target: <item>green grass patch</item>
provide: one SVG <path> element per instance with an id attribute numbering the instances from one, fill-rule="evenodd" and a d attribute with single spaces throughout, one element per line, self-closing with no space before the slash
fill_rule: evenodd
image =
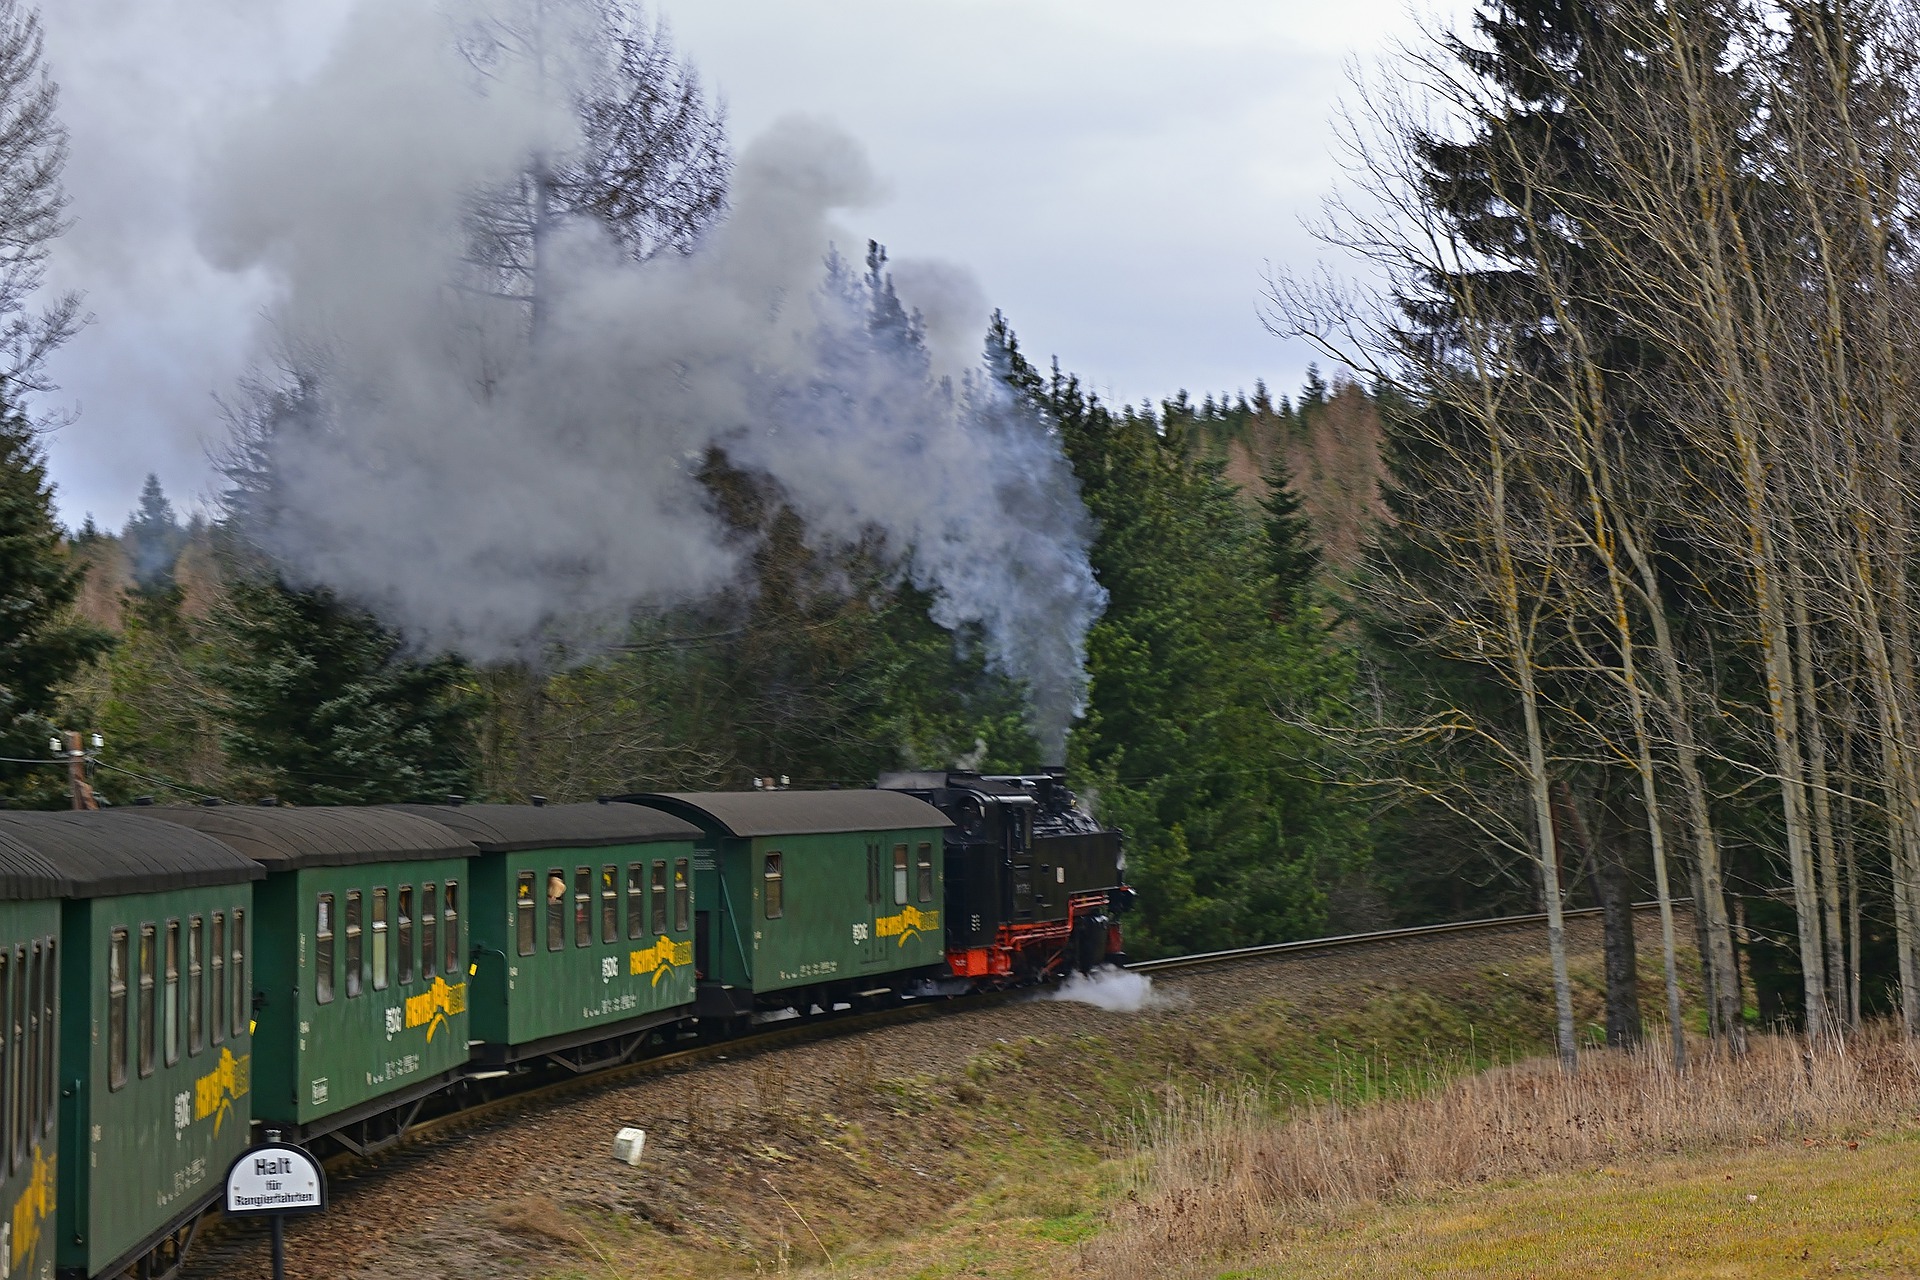
<path id="1" fill-rule="evenodd" d="M 1249 1274 L 1264 1280 L 1348 1277 L 1472 1276 L 1485 1278 L 1734 1276 L 1754 1280 L 1822 1274 L 1892 1276 L 1920 1274 L 1920 1139 L 1904 1134 L 1808 1147 L 1773 1146 L 1731 1156 L 1659 1161 L 1444 1197 L 1428 1203 L 1389 1206 L 1359 1222 L 1275 1245 Z"/>

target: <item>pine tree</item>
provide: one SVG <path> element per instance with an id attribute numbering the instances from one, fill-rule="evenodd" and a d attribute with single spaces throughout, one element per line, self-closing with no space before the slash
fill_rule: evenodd
<path id="1" fill-rule="evenodd" d="M 131 560 L 136 584 L 141 591 L 151 594 L 165 593 L 174 587 L 174 568 L 186 540 L 186 533 L 178 521 L 172 504 L 166 497 L 156 474 L 148 473 L 138 505 L 122 531 L 122 539 Z"/>
<path id="2" fill-rule="evenodd" d="M 1269 494 L 1260 503 L 1264 515 L 1263 526 L 1267 544 L 1269 570 L 1274 578 L 1274 616 L 1281 620 L 1297 615 L 1304 594 L 1320 569 L 1321 557 L 1309 518 L 1305 515 L 1301 499 L 1293 487 L 1293 476 L 1283 456 L 1278 455 L 1263 478 Z"/>
<path id="3" fill-rule="evenodd" d="M 256 774 L 259 788 L 298 804 L 351 804 L 434 800 L 471 791 L 469 710 L 464 667 L 452 659 L 410 661 L 397 637 L 364 613 L 348 607 L 324 590 L 297 590 L 275 579 L 244 579 L 233 584 L 215 622 L 221 659 L 214 673 L 231 704 L 225 744 L 234 772 Z"/>
<path id="4" fill-rule="evenodd" d="M 58 687 L 113 642 L 106 633 L 73 617 L 69 609 L 81 586 L 84 571 L 67 550 L 52 510 L 52 490 L 33 428 L 15 408 L 0 403 L 0 757 L 44 758 Z M 0 797 L 28 804 L 56 803 L 65 783 L 46 768 L 0 763 Z"/>

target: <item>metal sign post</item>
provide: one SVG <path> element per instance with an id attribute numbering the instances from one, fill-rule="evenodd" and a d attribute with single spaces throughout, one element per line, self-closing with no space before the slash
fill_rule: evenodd
<path id="1" fill-rule="evenodd" d="M 271 1223 L 273 1280 L 284 1280 L 284 1216 L 289 1213 L 313 1212 L 326 1208 L 325 1173 L 312 1155 L 300 1147 L 280 1142 L 278 1129 L 265 1132 L 267 1141 L 241 1153 L 226 1173 L 224 1209 L 228 1215 L 267 1215 Z"/>

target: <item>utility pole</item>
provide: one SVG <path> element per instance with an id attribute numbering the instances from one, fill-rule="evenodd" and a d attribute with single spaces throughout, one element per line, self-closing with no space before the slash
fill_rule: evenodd
<path id="1" fill-rule="evenodd" d="M 83 736 L 80 732 L 68 730 L 64 733 L 65 749 L 68 764 L 72 810 L 97 810 L 99 805 L 93 790 L 86 777 L 87 758 L 83 745 Z M 94 736 L 96 746 L 100 744 L 99 734 Z"/>

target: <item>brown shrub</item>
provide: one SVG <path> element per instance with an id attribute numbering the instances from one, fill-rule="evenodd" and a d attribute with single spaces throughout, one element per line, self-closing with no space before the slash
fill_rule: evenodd
<path id="1" fill-rule="evenodd" d="M 1320 1103 L 1276 1117 L 1269 1096 L 1254 1088 L 1171 1099 L 1135 1132 L 1140 1169 L 1111 1230 L 1089 1248 L 1087 1262 L 1101 1274 L 1124 1278 L 1172 1275 L 1231 1249 L 1246 1249 L 1271 1232 L 1389 1197 L 1416 1195 L 1493 1180 L 1600 1166 L 1623 1158 L 1756 1145 L 1788 1138 L 1844 1136 L 1906 1117 L 1920 1105 L 1920 1052 L 1884 1028 L 1818 1047 L 1792 1037 L 1756 1037 L 1745 1056 L 1702 1055 L 1682 1074 L 1658 1051 L 1591 1053 L 1571 1076 L 1546 1059 L 1461 1078 L 1424 1096 L 1350 1106 Z"/>

